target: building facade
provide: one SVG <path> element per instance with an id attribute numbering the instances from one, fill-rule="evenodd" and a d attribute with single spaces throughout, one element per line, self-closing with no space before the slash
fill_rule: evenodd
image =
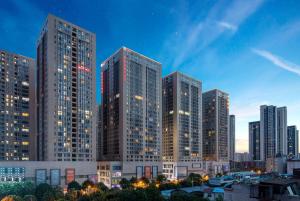
<path id="1" fill-rule="evenodd" d="M 277 110 L 277 153 L 279 153 L 283 155 L 287 155 L 287 107 L 278 107 Z"/>
<path id="2" fill-rule="evenodd" d="M 201 171 L 202 137 L 202 86 L 201 81 L 196 80 L 181 73 L 175 72 L 163 78 L 162 87 L 163 85 L 162 100 L 162 123 L 163 127 L 162 136 L 162 147 L 163 169 L 164 174 L 170 179 L 179 177 L 180 176 L 187 176 L 191 171 L 194 172 Z"/>
<path id="3" fill-rule="evenodd" d="M 95 61 L 96 39 L 95 34 L 84 29 L 52 15 L 48 15 L 47 19 L 40 35 L 37 48 L 37 108 L 38 156 L 38 160 L 55 161 L 91 161 L 96 160 L 96 125 L 97 117 L 96 104 L 95 99 L 96 95 L 95 84 L 96 82 L 95 78 L 96 72 Z"/>
<path id="4" fill-rule="evenodd" d="M 293 126 L 288 126 L 287 129 L 287 155 L 293 157 L 297 157 L 299 152 L 299 142 L 298 144 L 299 136 L 299 131 L 298 131 L 296 126 L 295 125 Z"/>
<path id="5" fill-rule="evenodd" d="M 30 181 L 36 185 L 43 183 L 47 183 L 53 186 L 59 186 L 63 188 L 64 192 L 67 192 L 67 187 L 70 182 L 75 181 L 79 182 L 80 184 L 87 180 L 90 180 L 94 182 L 98 182 L 97 169 L 97 161 L 92 161 L 87 162 L 85 161 L 78 161 L 74 162 L 70 161 L 3 161 L 0 165 L 0 183 L 15 183 L 27 181 Z"/>
<path id="6" fill-rule="evenodd" d="M 96 160 L 99 161 L 101 160 L 101 149 L 102 151 L 101 144 L 102 128 L 102 105 L 100 105 L 99 104 L 98 109 L 97 118 L 98 116 L 97 123 L 97 138 L 96 136 L 97 142 L 97 147 Z"/>
<path id="7" fill-rule="evenodd" d="M 35 160 L 35 138 L 36 136 L 34 123 L 35 123 L 35 79 L 34 75 L 35 65 L 33 59 L 2 50 L 0 50 L 0 118 L 0 161 L 7 160 Z"/>
<path id="8" fill-rule="evenodd" d="M 229 150 L 228 146 L 229 144 L 228 139 L 229 105 L 229 98 L 228 94 L 216 89 L 203 93 L 202 105 L 203 119 L 203 134 L 202 132 L 203 138 L 203 160 L 224 161 L 229 161 Z"/>
<path id="9" fill-rule="evenodd" d="M 151 59 L 129 49 L 125 47 L 123 47 L 103 62 L 101 73 L 102 87 L 101 91 L 102 97 L 102 118 L 103 118 L 101 142 L 102 151 L 101 160 L 106 161 L 116 161 L 120 164 L 116 169 L 121 168 L 122 177 L 130 178 L 133 176 L 137 178 L 144 176 L 148 178 L 155 178 L 161 170 L 161 136 L 162 122 L 161 117 L 162 103 L 161 96 L 162 88 L 161 73 L 162 69 L 161 64 Z"/>
<path id="10" fill-rule="evenodd" d="M 263 160 L 261 157 L 261 147 L 262 149 L 261 143 L 260 126 L 260 121 L 257 121 L 253 122 L 249 122 L 249 150 L 250 160 L 252 161 Z"/>
<path id="11" fill-rule="evenodd" d="M 247 152 L 243 152 L 245 153 L 235 153 L 235 160 L 236 162 L 240 162 L 251 161 L 250 158 L 250 154 Z"/>
<path id="12" fill-rule="evenodd" d="M 278 148 L 277 144 L 278 142 L 277 113 L 277 107 L 272 105 L 268 106 L 267 105 L 264 105 L 260 106 L 260 119 L 261 147 L 261 160 L 265 160 L 268 158 L 275 158 L 275 157 L 278 152 Z"/>
<path id="13" fill-rule="evenodd" d="M 229 160 L 234 161 L 235 161 L 235 115 L 230 115 L 229 118 Z"/>

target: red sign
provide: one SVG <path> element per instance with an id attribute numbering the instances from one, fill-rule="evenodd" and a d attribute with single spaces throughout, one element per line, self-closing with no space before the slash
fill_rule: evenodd
<path id="1" fill-rule="evenodd" d="M 145 166 L 145 177 L 149 179 L 151 179 L 151 166 Z"/>
<path id="2" fill-rule="evenodd" d="M 66 175 L 65 173 L 66 179 L 66 184 L 68 184 L 73 181 L 75 181 L 75 169 L 73 168 L 67 168 L 65 171 Z"/>

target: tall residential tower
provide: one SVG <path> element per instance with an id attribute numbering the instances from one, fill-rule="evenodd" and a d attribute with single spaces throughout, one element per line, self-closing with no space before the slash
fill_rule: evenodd
<path id="1" fill-rule="evenodd" d="M 95 61 L 96 38 L 95 34 L 80 27 L 52 15 L 48 15 L 47 19 L 40 35 L 37 48 L 37 111 L 38 119 L 37 123 L 38 135 L 38 159 L 50 161 L 91 161 L 96 159 L 96 125 L 97 125 L 95 96 L 96 98 L 95 79 L 96 72 Z"/>
<path id="2" fill-rule="evenodd" d="M 216 89 L 203 93 L 202 109 L 203 113 L 203 157 L 205 160 L 222 161 L 229 161 L 229 151 L 228 144 L 229 146 L 228 137 L 228 133 L 229 111 L 229 98 L 228 94 Z"/>
<path id="3" fill-rule="evenodd" d="M 267 105 L 264 105 L 260 106 L 260 120 L 261 148 L 261 160 L 266 160 L 269 158 L 275 158 L 278 148 L 277 144 L 278 142 L 277 115 L 277 107 L 272 105 L 268 106 Z"/>
<path id="4" fill-rule="evenodd" d="M 113 171 L 121 172 L 123 177 L 131 178 L 133 176 L 137 178 L 144 176 L 148 178 L 155 178 L 161 170 L 161 133 L 162 125 L 161 116 L 162 104 L 161 96 L 162 88 L 161 73 L 162 69 L 161 64 L 153 60 L 123 46 L 116 52 L 102 63 L 102 77 L 102 87 L 101 91 L 102 97 L 102 122 L 101 151 L 101 159 L 109 162 L 116 161 L 115 166 L 111 167 Z M 119 174 L 110 173 L 115 175 Z"/>
<path id="5" fill-rule="evenodd" d="M 262 157 L 261 152 L 262 152 L 261 148 L 262 149 L 261 143 L 262 143 L 261 139 L 260 130 L 260 121 L 257 121 L 253 122 L 249 122 L 249 150 L 250 160 L 264 160 L 260 157 Z"/>
<path id="6" fill-rule="evenodd" d="M 278 107 L 277 110 L 277 153 L 279 153 L 285 155 L 287 154 L 287 107 Z"/>
<path id="7" fill-rule="evenodd" d="M 35 160 L 35 156 L 36 152 L 35 147 L 35 138 L 36 136 L 34 123 L 35 123 L 35 94 L 34 70 L 35 65 L 33 59 L 16 54 L 1 50 L 0 51 L 0 125 L 0 161 L 7 160 Z"/>
<path id="8" fill-rule="evenodd" d="M 202 86 L 201 81 L 196 80 L 181 73 L 176 72 L 163 78 L 162 108 L 163 124 L 163 146 L 162 150 L 163 162 L 163 170 L 168 179 L 181 177 L 186 177 L 191 172 L 197 172 L 201 170 L 202 138 Z"/>
<path id="9" fill-rule="evenodd" d="M 294 156 L 298 156 L 299 150 L 299 142 L 298 144 L 299 136 L 299 131 L 298 131 L 296 126 L 288 126 L 287 129 L 287 154 L 292 157 Z"/>
<path id="10" fill-rule="evenodd" d="M 235 161 L 235 115 L 230 115 L 229 118 L 229 158 L 231 161 Z"/>

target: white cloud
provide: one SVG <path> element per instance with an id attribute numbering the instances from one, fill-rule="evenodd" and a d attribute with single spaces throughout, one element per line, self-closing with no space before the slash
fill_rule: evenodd
<path id="1" fill-rule="evenodd" d="M 219 26 L 232 31 L 234 32 L 239 28 L 235 25 L 224 21 L 220 21 L 216 23 L 219 25 Z"/>
<path id="2" fill-rule="evenodd" d="M 160 55 L 165 65 L 170 66 L 175 70 L 183 66 L 183 64 L 192 59 L 199 57 L 202 50 L 206 48 L 222 36 L 226 31 L 230 30 L 234 33 L 243 22 L 257 10 L 261 6 L 263 2 L 262 0 L 245 1 L 240 1 L 233 1 L 229 4 L 220 2 L 215 3 L 210 9 L 204 19 L 200 19 L 196 16 L 191 16 L 189 11 L 184 10 L 180 13 L 178 21 L 180 22 L 178 26 L 174 31 L 174 33 L 167 37 L 167 39 L 163 45 Z M 165 55 L 172 55 L 172 58 L 164 59 Z M 231 35 L 226 36 L 230 38 L 233 34 Z"/>
<path id="3" fill-rule="evenodd" d="M 253 48 L 252 51 L 256 54 L 270 61 L 275 65 L 283 69 L 296 74 L 299 75 L 300 75 L 300 66 L 284 59 L 271 53 L 271 52 L 264 50 L 257 49 Z"/>

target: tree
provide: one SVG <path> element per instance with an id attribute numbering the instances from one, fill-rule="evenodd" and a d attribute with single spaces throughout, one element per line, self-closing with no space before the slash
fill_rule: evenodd
<path id="1" fill-rule="evenodd" d="M 146 197 L 148 201 L 163 201 L 164 199 L 161 194 L 159 190 L 158 189 L 154 184 L 149 184 L 151 185 L 147 188 L 145 190 Z"/>
<path id="2" fill-rule="evenodd" d="M 175 190 L 177 191 L 173 191 L 171 194 L 170 201 L 190 201 L 190 197 L 188 193 L 184 191 L 180 190 Z"/>
<path id="3" fill-rule="evenodd" d="M 42 199 L 44 201 L 55 201 L 56 200 L 54 195 L 52 194 L 55 192 L 51 191 L 47 191 L 43 194 Z"/>
<path id="4" fill-rule="evenodd" d="M 126 179 L 127 178 L 122 178 L 120 182 L 119 183 L 122 189 L 127 189 L 131 187 L 131 182 Z"/>
<path id="5" fill-rule="evenodd" d="M 86 188 L 95 186 L 95 185 L 92 181 L 88 180 L 87 180 L 83 182 L 82 185 L 82 189 L 86 189 Z"/>
<path id="6" fill-rule="evenodd" d="M 150 182 L 148 178 L 144 177 L 143 176 L 140 180 L 144 182 L 145 184 L 149 184 Z"/>
<path id="7" fill-rule="evenodd" d="M 67 188 L 68 190 L 68 191 L 72 189 L 75 190 L 81 190 L 82 187 L 81 186 L 77 181 L 73 181 L 69 183 Z"/>
<path id="8" fill-rule="evenodd" d="M 156 182 L 160 184 L 166 182 L 167 180 L 167 178 L 163 175 L 158 175 L 156 179 Z"/>
<path id="9" fill-rule="evenodd" d="M 65 199 L 69 201 L 77 201 L 77 198 L 78 200 L 80 194 L 78 190 L 75 190 L 71 188 L 72 189 L 69 189 L 65 196 Z"/>
<path id="10" fill-rule="evenodd" d="M 193 185 L 201 185 L 202 183 L 202 176 L 199 174 L 194 173 L 190 173 L 188 177 L 187 178 L 188 182 L 192 184 Z"/>
<path id="11" fill-rule="evenodd" d="M 98 183 L 96 184 L 98 185 L 96 185 L 99 190 L 103 192 L 107 192 L 109 189 L 104 183 L 100 182 Z"/>
<path id="12" fill-rule="evenodd" d="M 24 201 L 37 201 L 37 198 L 33 195 L 25 195 L 23 198 Z"/>
<path id="13" fill-rule="evenodd" d="M 46 183 L 41 183 L 43 184 L 39 184 L 36 188 L 35 195 L 38 201 L 44 201 L 44 194 L 48 193 L 48 191 L 51 195 L 52 194 L 54 193 L 53 189 L 50 185 Z"/>
<path id="14" fill-rule="evenodd" d="M 20 196 L 14 195 L 7 195 L 9 196 L 5 196 L 1 201 L 23 201 L 23 200 Z"/>

